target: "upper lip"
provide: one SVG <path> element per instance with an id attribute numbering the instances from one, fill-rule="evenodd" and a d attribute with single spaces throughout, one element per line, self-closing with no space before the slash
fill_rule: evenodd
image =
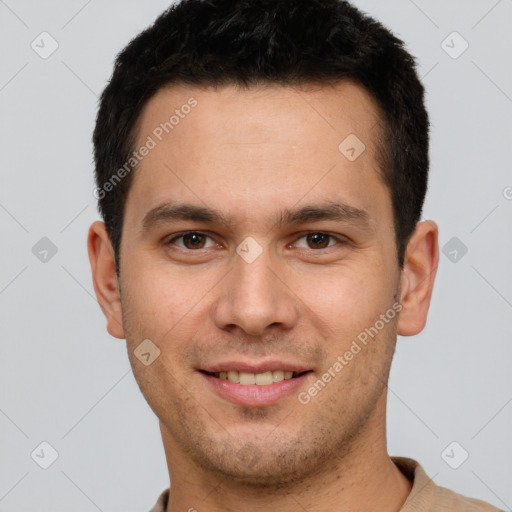
<path id="1" fill-rule="evenodd" d="M 296 364 L 288 362 L 276 360 L 269 360 L 264 362 L 254 363 L 250 363 L 242 361 L 226 361 L 204 366 L 198 369 L 210 373 L 217 373 L 223 371 L 240 371 L 257 374 L 269 371 L 276 371 L 281 370 L 286 371 L 290 371 L 298 373 L 306 372 L 311 370 L 311 368 L 300 364 Z"/>

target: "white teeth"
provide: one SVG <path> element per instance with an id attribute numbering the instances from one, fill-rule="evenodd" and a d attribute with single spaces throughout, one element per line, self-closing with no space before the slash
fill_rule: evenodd
<path id="1" fill-rule="evenodd" d="M 273 382 L 279 382 L 283 380 L 284 380 L 284 371 L 279 370 L 277 371 L 272 372 Z"/>
<path id="2" fill-rule="evenodd" d="M 273 377 L 272 372 L 268 371 L 263 373 L 256 374 L 255 378 L 256 384 L 262 386 L 271 384 L 273 381 Z"/>
<path id="3" fill-rule="evenodd" d="M 235 383 L 240 383 L 239 372 L 234 371 L 230 371 L 228 372 L 227 373 L 227 378 L 230 382 Z M 224 373 L 226 372 L 222 372 L 220 373 Z"/>
<path id="4" fill-rule="evenodd" d="M 240 372 L 240 384 L 245 385 L 254 385 L 256 382 L 256 375 L 252 373 L 242 372 Z"/>
<path id="5" fill-rule="evenodd" d="M 233 383 L 239 383 L 243 385 L 253 385 L 255 384 L 260 386 L 271 385 L 269 384 L 280 382 L 286 379 L 291 379 L 293 376 L 293 371 L 288 371 L 278 370 L 276 371 L 268 371 L 256 374 L 247 372 L 227 371 L 229 372 L 222 371 L 217 374 L 220 379 L 224 380 L 228 380 Z"/>

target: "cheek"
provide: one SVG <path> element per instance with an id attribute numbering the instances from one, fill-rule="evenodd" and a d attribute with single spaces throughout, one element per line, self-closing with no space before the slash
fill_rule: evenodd
<path id="1" fill-rule="evenodd" d="M 323 322 L 331 328 L 331 337 L 335 332 L 345 338 L 347 334 L 354 334 L 354 330 L 362 329 L 374 323 L 381 313 L 385 312 L 392 304 L 395 290 L 392 272 L 385 273 L 371 265 L 363 267 L 339 267 L 328 273 L 309 274 L 301 283 L 299 295 L 307 306 L 306 310 Z"/>
<path id="2" fill-rule="evenodd" d="M 198 314 L 204 315 L 204 305 L 208 294 L 216 282 L 212 272 L 205 275 L 186 267 L 172 267 L 164 263 L 160 264 L 153 261 L 133 258 L 125 273 L 131 277 L 126 281 L 122 283 L 122 290 L 123 314 L 127 324 L 127 341 L 130 334 L 133 339 L 142 337 L 152 339 L 158 344 L 169 344 L 169 339 L 173 341 L 172 345 L 176 346 L 182 339 L 194 334 L 190 330 L 198 325 L 197 318 Z"/>
<path id="3" fill-rule="evenodd" d="M 331 279 L 327 293 L 315 292 L 311 298 L 310 310 L 314 312 L 311 318 L 318 323 L 318 328 L 325 339 L 325 347 L 328 353 L 323 371 L 332 370 L 337 376 L 333 389 L 338 388 L 341 395 L 349 391 L 361 397 L 375 389 L 380 389 L 380 385 L 385 379 L 392 356 L 396 339 L 396 312 L 393 308 L 396 293 L 393 274 L 389 271 L 387 280 L 381 277 L 386 274 L 357 273 L 354 269 L 352 273 L 339 272 L 337 279 Z M 340 357 L 343 368 L 340 373 L 334 371 L 333 366 Z M 381 320 L 381 315 L 385 315 L 385 321 Z"/>

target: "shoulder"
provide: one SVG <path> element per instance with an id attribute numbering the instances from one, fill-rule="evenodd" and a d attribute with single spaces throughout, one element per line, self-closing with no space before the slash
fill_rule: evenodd
<path id="1" fill-rule="evenodd" d="M 413 459 L 404 457 L 391 457 L 392 460 L 400 470 L 413 484 L 411 491 L 400 512 L 500 512 L 500 509 L 484 501 L 474 498 L 467 497 L 444 487 L 436 485 L 428 476 L 420 464 Z"/>
<path id="2" fill-rule="evenodd" d="M 444 487 L 436 486 L 434 500 L 434 510 L 447 510 L 459 512 L 500 512 L 500 510 L 487 502 L 474 498 L 464 496 Z"/>

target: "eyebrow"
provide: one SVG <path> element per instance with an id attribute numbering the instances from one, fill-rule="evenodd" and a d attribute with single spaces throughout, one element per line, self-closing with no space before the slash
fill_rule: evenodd
<path id="1" fill-rule="evenodd" d="M 327 203 L 306 205 L 295 209 L 286 209 L 281 212 L 273 228 L 280 228 L 286 225 L 292 225 L 329 220 L 341 222 L 350 222 L 359 224 L 363 227 L 370 227 L 371 222 L 369 215 L 366 211 L 347 204 L 331 202 Z M 233 222 L 220 212 L 210 207 L 185 203 L 164 203 L 147 212 L 142 221 L 142 230 L 147 231 L 160 224 L 179 220 L 200 222 L 221 225 L 229 229 L 233 228 Z"/>

